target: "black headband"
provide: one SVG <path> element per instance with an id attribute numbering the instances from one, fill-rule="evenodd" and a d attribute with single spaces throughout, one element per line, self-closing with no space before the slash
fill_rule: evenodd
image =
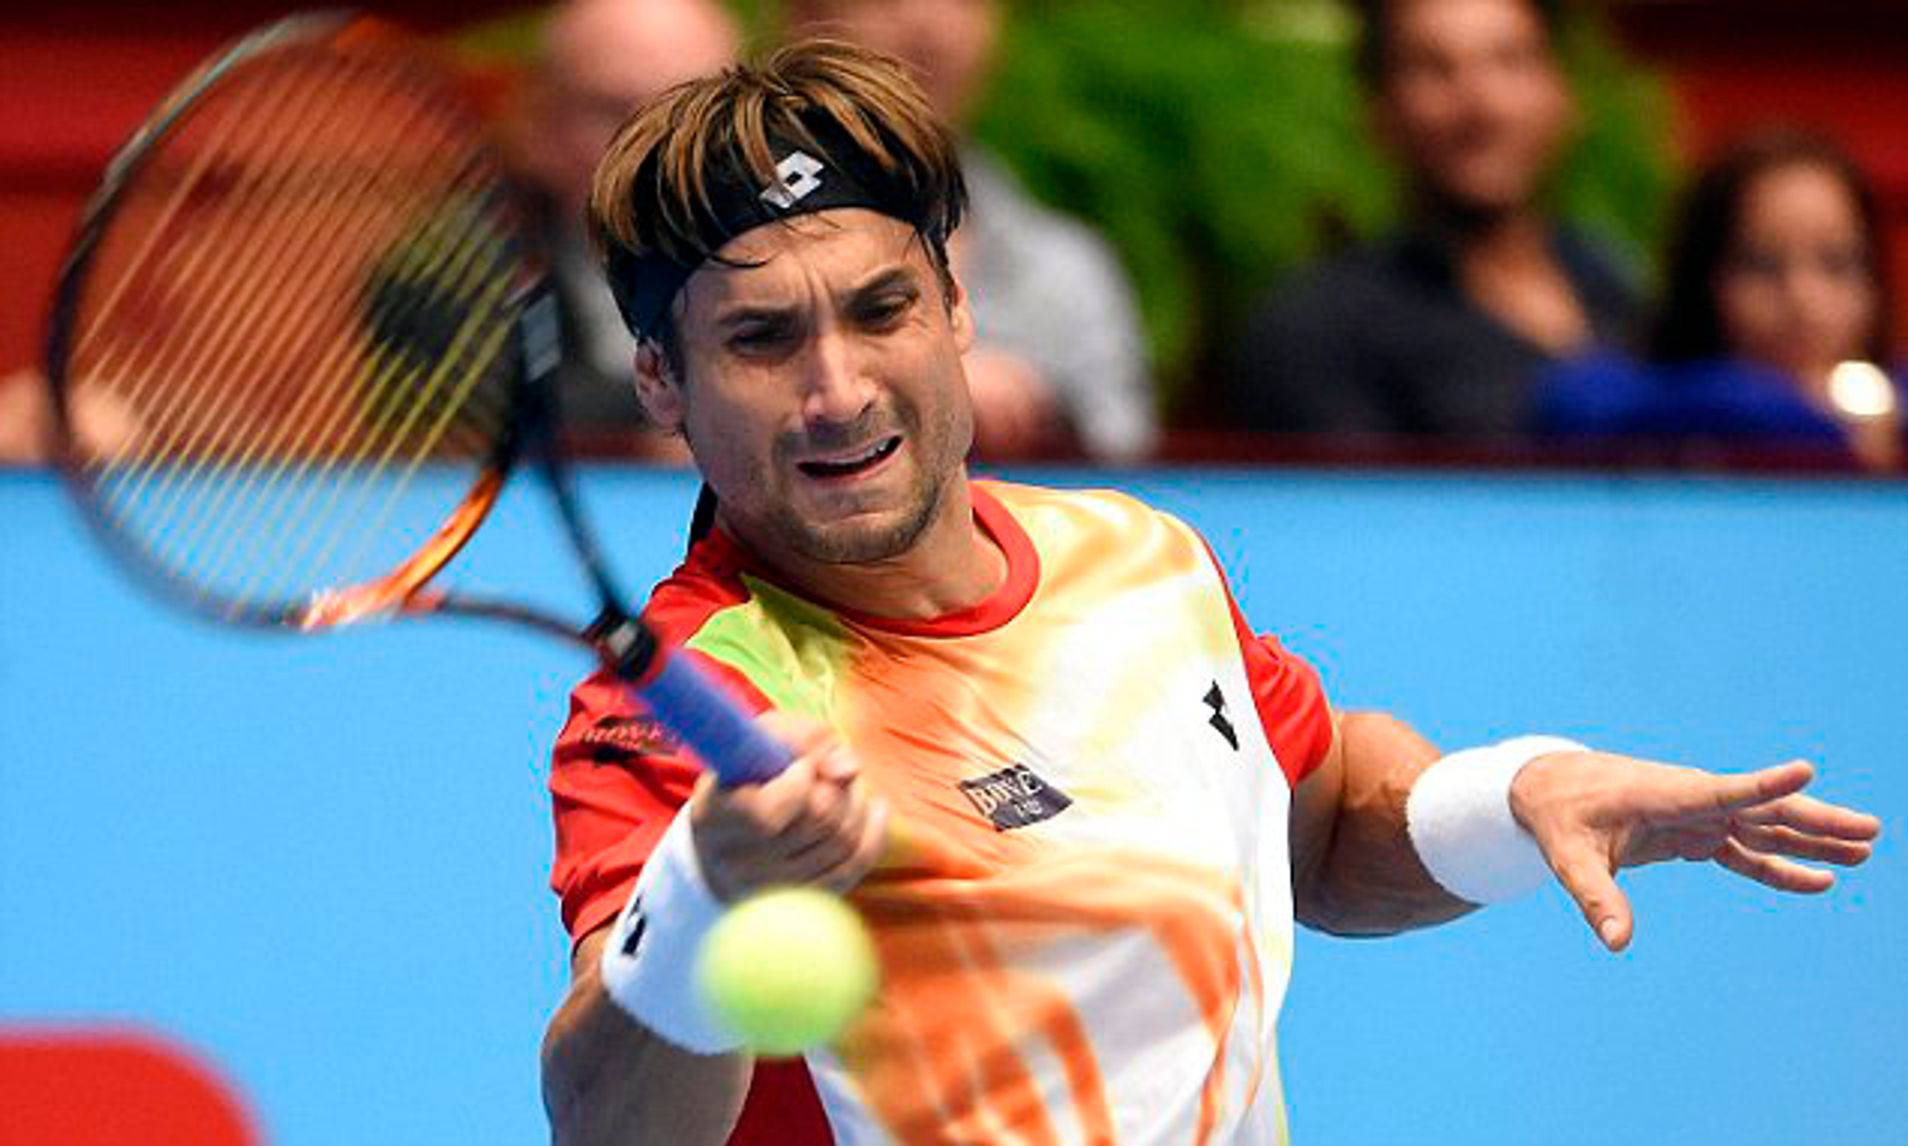
<path id="1" fill-rule="evenodd" d="M 776 180 L 764 188 L 756 179 L 738 149 L 730 149 L 705 173 L 709 208 L 703 215 L 715 240 L 692 261 L 679 261 L 658 248 L 637 256 L 619 243 L 610 243 L 606 264 L 608 281 L 626 326 L 639 338 L 653 335 L 684 282 L 722 245 L 749 230 L 799 215 L 837 208 L 858 207 L 871 209 L 923 229 L 920 206 L 902 193 L 906 178 L 885 169 L 830 117 L 810 111 L 799 118 L 813 140 L 770 129 L 768 142 L 775 159 Z M 938 245 L 946 236 L 928 235 Z M 638 177 L 638 189 L 652 180 Z"/>

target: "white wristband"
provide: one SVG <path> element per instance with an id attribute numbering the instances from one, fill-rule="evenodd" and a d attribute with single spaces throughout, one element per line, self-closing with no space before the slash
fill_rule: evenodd
<path id="1" fill-rule="evenodd" d="M 628 902 L 617 919 L 601 952 L 600 977 L 608 996 L 655 1034 L 682 1048 L 698 1054 L 712 1055 L 736 1050 L 742 1043 L 722 1025 L 695 985 L 695 966 L 704 937 L 726 910 L 704 882 L 696 852 L 687 810 L 676 816 L 649 857 Z"/>
<path id="2" fill-rule="evenodd" d="M 1406 813 L 1409 836 L 1428 873 L 1447 891 L 1474 904 L 1488 904 L 1516 898 L 1538 888 L 1550 877 L 1550 869 L 1534 839 L 1514 820 L 1509 801 L 1510 787 L 1517 773 L 1535 757 L 1556 752 L 1586 750 L 1582 744 L 1554 736 L 1523 736 L 1485 747 L 1469 749 L 1442 757 L 1419 776 L 1407 798 Z"/>

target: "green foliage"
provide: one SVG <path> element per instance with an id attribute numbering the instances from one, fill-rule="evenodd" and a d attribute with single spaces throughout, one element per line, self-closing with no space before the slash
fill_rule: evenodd
<path id="1" fill-rule="evenodd" d="M 1662 78 L 1627 59 L 1601 23 L 1585 18 L 1569 29 L 1562 46 L 1565 63 L 1573 78 L 1583 126 L 1564 164 L 1558 192 L 1560 209 L 1567 217 L 1626 244 L 1646 260 L 1657 250 L 1677 178 L 1669 132 L 1673 106 Z"/>
<path id="2" fill-rule="evenodd" d="M 1163 4 L 1124 0 L 1027 0 L 1011 7 L 993 85 L 975 124 L 976 134 L 1005 157 L 1037 196 L 1099 227 L 1118 248 L 1137 286 L 1158 372 L 1170 398 L 1222 351 L 1250 303 L 1280 271 L 1347 237 L 1380 231 L 1395 217 L 1394 175 L 1371 141 L 1353 61 L 1350 16 L 1335 0 L 1204 1 Z M 1588 22 L 1572 30 L 1562 45 L 1584 108 L 1584 131 L 1563 168 L 1557 191 L 1568 215 L 1640 249 L 1651 246 L 1670 178 L 1662 86 L 1623 60 L 1602 28 Z"/>
<path id="3" fill-rule="evenodd" d="M 1008 30 L 989 99 L 977 119 L 976 133 L 1008 158 L 1036 194 L 1098 225 L 1118 247 L 1139 288 L 1156 360 L 1163 367 L 1183 362 L 1227 307 L 1217 291 L 1253 289 L 1274 269 L 1309 251 L 1314 212 L 1326 203 L 1369 223 L 1380 213 L 1384 181 L 1368 148 L 1346 146 L 1357 139 L 1355 87 L 1343 54 L 1336 45 L 1260 35 L 1220 5 L 1152 5 L 1078 2 L 1019 8 Z"/>

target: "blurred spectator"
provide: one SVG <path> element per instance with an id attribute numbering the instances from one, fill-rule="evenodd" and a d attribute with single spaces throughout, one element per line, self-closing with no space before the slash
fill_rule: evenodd
<path id="1" fill-rule="evenodd" d="M 45 375 L 36 367 L 24 367 L 0 376 L 0 465 L 40 465 L 52 460 L 56 434 L 54 420 L 56 416 Z M 67 415 L 72 433 L 84 451 L 99 457 L 138 448 L 140 428 L 132 408 L 103 388 L 83 386 L 67 395 Z"/>
<path id="2" fill-rule="evenodd" d="M 36 370 L 24 368 L 0 376 L 0 464 L 21 465 L 38 464 L 46 461 L 51 431 L 48 424 L 51 414 L 43 385 Z"/>
<path id="3" fill-rule="evenodd" d="M 1679 439 L 1729 439 L 1793 445 L 1825 444 L 1876 470 L 1898 468 L 1902 458 L 1904 421 L 1898 404 L 1899 384 L 1885 369 L 1891 362 L 1890 302 L 1879 207 L 1870 182 L 1843 150 L 1819 135 L 1774 129 L 1742 139 L 1701 172 L 1684 199 L 1669 251 L 1665 298 L 1642 364 L 1610 355 L 1557 369 L 1540 402 L 1540 424 L 1546 432 Z"/>
<path id="4" fill-rule="evenodd" d="M 1157 436 L 1155 405 L 1134 294 L 1113 250 L 1088 228 L 1033 201 L 994 156 L 969 140 L 961 148 L 971 207 L 950 246 L 950 258 L 967 293 L 978 332 L 966 361 L 975 407 L 977 456 L 998 459 L 1036 455 L 1072 444 L 1099 461 L 1126 461 L 1150 452 Z M 984 86 L 1001 24 L 995 0 L 788 0 L 789 32 L 798 35 L 831 35 L 882 50 L 907 62 L 943 117 L 959 130 Z"/>
<path id="5" fill-rule="evenodd" d="M 1540 200 L 1576 117 L 1574 101 L 1555 49 L 1564 16 L 1554 0 L 1360 0 L 1364 31 L 1358 54 L 1375 128 L 1405 177 L 1405 221 L 1398 233 L 1311 266 L 1281 288 L 1250 320 L 1237 376 L 1221 402 L 1234 426 L 1249 430 L 1504 438 L 1522 435 L 1528 426 L 1535 374 L 1547 364 L 1625 335 L 1635 304 L 1627 277 L 1587 239 L 1548 216 Z"/>
<path id="6" fill-rule="evenodd" d="M 566 428 L 579 437 L 651 456 L 682 458 L 676 442 L 646 429 L 633 390 L 634 341 L 623 325 L 587 242 L 582 215 L 596 162 L 619 126 L 639 105 L 671 85 L 721 68 L 733 61 L 739 40 L 734 23 L 716 0 L 570 0 L 550 15 L 539 54 L 507 126 L 522 173 L 538 193 L 565 319 L 565 356 L 559 386 Z"/>

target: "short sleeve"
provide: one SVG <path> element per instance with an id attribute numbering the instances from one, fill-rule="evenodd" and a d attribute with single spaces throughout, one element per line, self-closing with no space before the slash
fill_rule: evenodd
<path id="1" fill-rule="evenodd" d="M 1320 679 L 1311 665 L 1287 650 L 1271 635 L 1258 635 L 1245 649 L 1254 702 L 1271 746 L 1290 782 L 1295 786 L 1322 763 L 1332 744 L 1333 730 L 1330 710 Z"/>
<path id="2" fill-rule="evenodd" d="M 1200 539 L 1220 583 L 1240 650 L 1255 709 L 1271 749 L 1290 785 L 1294 788 L 1322 763 L 1332 744 L 1334 733 L 1331 710 L 1320 679 L 1312 665 L 1285 649 L 1275 637 L 1254 633 L 1234 598 L 1217 555 Z"/>
<path id="3" fill-rule="evenodd" d="M 1290 784 L 1295 787 L 1322 763 L 1334 736 L 1330 708 L 1320 678 L 1311 665 L 1284 648 L 1275 637 L 1253 633 L 1236 603 L 1229 600 L 1236 634 L 1239 638 L 1254 705 L 1270 746 Z"/>
<path id="4" fill-rule="evenodd" d="M 570 714 L 555 744 L 550 781 L 556 843 L 550 884 L 560 899 L 562 917 L 573 944 L 610 921 L 623 906 L 650 852 L 692 791 L 700 772 L 698 764 L 633 698 L 626 686 L 601 671 L 583 682 L 572 694 Z M 733 671 L 699 656 L 701 663 L 730 686 L 738 701 L 757 712 L 767 703 Z"/>

